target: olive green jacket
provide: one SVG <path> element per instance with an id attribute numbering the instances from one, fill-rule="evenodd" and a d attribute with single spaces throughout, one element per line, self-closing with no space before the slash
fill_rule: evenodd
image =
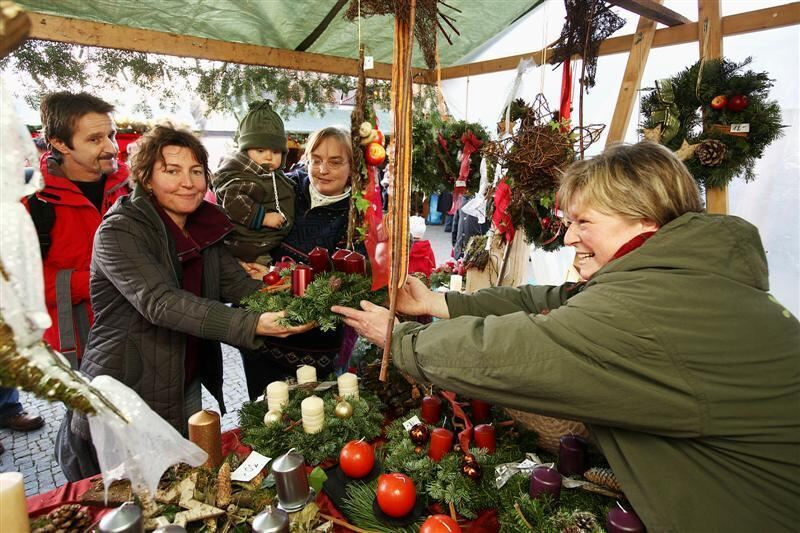
<path id="1" fill-rule="evenodd" d="M 800 323 L 768 293 L 767 260 L 756 228 L 738 217 L 690 213 L 667 224 L 639 248 L 605 265 L 584 285 L 553 287 L 488 288 L 472 295 L 446 294 L 451 319 L 426 325 L 402 322 L 395 330 L 392 348 L 395 364 L 419 380 L 427 380 L 463 394 L 515 408 L 587 422 L 629 498 L 650 531 L 711 532 L 797 531 L 800 495 Z"/>

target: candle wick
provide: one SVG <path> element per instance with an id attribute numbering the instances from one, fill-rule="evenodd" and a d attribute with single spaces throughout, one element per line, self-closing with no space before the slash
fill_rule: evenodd
<path id="1" fill-rule="evenodd" d="M 619 501 L 616 501 L 617 505 L 623 512 L 628 513 L 628 511 L 623 507 Z"/>
<path id="2" fill-rule="evenodd" d="M 446 415 L 443 420 L 442 427 L 444 428 L 445 424 L 446 426 L 447 417 Z"/>

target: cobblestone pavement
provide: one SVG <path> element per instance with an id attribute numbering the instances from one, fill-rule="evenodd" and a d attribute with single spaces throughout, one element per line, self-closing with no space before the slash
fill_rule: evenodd
<path id="1" fill-rule="evenodd" d="M 39 430 L 28 432 L 18 432 L 0 428 L 0 440 L 7 450 L 0 457 L 0 472 L 20 471 L 24 477 L 26 495 L 30 496 L 51 490 L 67 482 L 54 458 L 54 442 L 66 408 L 60 403 L 51 403 L 38 399 L 27 393 L 21 392 L 20 397 L 24 408 L 32 413 L 37 413 L 45 419 L 45 426 Z M 222 431 L 238 427 L 238 410 L 248 397 L 245 377 L 238 349 L 223 345 L 224 384 L 223 388 L 224 398 L 228 412 L 222 419 Z M 438 263 L 442 263 L 450 258 L 451 246 L 450 242 L 451 234 L 444 232 L 443 225 L 427 227 L 426 238 L 430 240 Z M 203 388 L 203 407 L 218 410 L 217 401 Z"/>
<path id="2" fill-rule="evenodd" d="M 20 400 L 26 410 L 32 413 L 39 413 L 45 420 L 44 428 L 29 432 L 18 432 L 0 428 L 0 440 L 7 450 L 0 457 L 0 472 L 18 471 L 23 474 L 26 493 L 29 496 L 48 491 L 67 482 L 54 456 L 54 444 L 58 430 L 65 413 L 65 407 L 60 403 L 51 403 L 38 399 L 28 393 L 20 392 Z M 238 409 L 248 399 L 245 377 L 238 350 L 229 346 L 223 345 L 224 386 L 223 391 L 228 414 L 222 417 L 222 431 L 238 427 Z M 218 402 L 203 388 L 203 407 L 218 410 Z"/>

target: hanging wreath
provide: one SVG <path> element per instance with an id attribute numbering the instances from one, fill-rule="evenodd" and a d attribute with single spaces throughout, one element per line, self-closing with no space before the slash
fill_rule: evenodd
<path id="1" fill-rule="evenodd" d="M 641 101 L 644 137 L 659 142 L 676 152 L 701 186 L 719 188 L 727 186 L 734 177 L 743 177 L 747 182 L 755 178 L 753 170 L 756 161 L 762 157 L 766 147 L 782 135 L 781 114 L 778 103 L 767 98 L 773 83 L 766 72 L 756 72 L 743 69 L 753 61 L 749 57 L 740 63 L 723 59 L 699 62 L 673 77 L 657 81 L 655 89 Z"/>

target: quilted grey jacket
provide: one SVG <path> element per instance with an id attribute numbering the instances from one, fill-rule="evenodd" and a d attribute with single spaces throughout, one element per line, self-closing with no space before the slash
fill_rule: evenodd
<path id="1" fill-rule="evenodd" d="M 222 391 L 222 361 L 219 341 L 239 347 L 256 348 L 263 344 L 255 335 L 258 313 L 227 306 L 224 302 L 237 302 L 263 285 L 250 278 L 224 246 L 221 238 L 203 249 L 203 298 L 181 289 L 181 269 L 174 245 L 148 196 L 138 186 L 132 196 L 120 200 L 110 209 L 96 234 L 91 269 L 91 295 L 95 317 L 80 370 L 90 378 L 102 374 L 112 376 L 132 388 L 161 416 L 185 435 L 188 413 L 184 413 L 184 370 L 186 334 L 210 341 L 203 344 L 200 356 L 200 375 L 203 383 L 218 401 L 224 414 Z M 202 215 L 201 209 L 219 209 L 205 203 L 194 215 Z"/>

